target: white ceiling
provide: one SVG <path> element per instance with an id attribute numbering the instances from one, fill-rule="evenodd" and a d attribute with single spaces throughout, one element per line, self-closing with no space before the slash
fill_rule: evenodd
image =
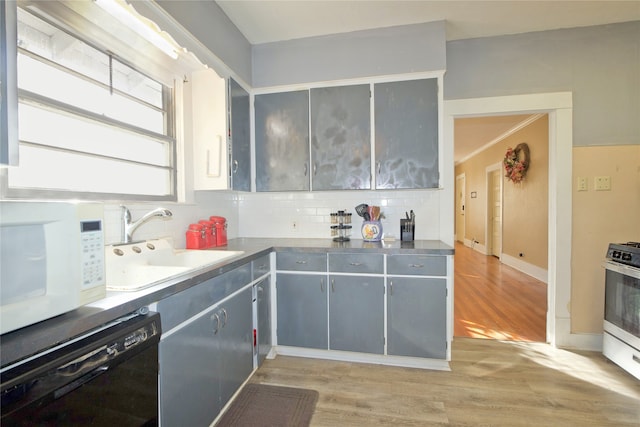
<path id="1" fill-rule="evenodd" d="M 454 1 L 412 1 L 326 0 L 322 1 L 304 0 L 273 1 L 269 0 L 215 0 L 251 44 L 257 44 L 383 27 L 438 21 L 445 20 L 447 40 L 463 39 L 613 23 L 640 20 L 640 0 L 616 1 L 542 1 Z M 454 158 L 457 162 L 515 128 L 528 116 L 505 116 L 505 117 L 457 119 L 455 125 L 455 137 Z"/>

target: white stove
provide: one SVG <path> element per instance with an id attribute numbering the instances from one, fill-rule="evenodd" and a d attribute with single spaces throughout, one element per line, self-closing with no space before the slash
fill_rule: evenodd
<path id="1" fill-rule="evenodd" d="M 606 270 L 605 285 L 605 308 L 603 350 L 604 355 L 640 380 L 640 242 L 628 242 L 617 244 L 610 244 L 607 253 L 607 259 L 604 264 Z"/>

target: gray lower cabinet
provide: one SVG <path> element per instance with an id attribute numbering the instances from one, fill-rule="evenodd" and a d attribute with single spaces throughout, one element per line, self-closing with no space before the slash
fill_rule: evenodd
<path id="1" fill-rule="evenodd" d="M 384 278 L 371 276 L 350 276 L 330 275 L 329 310 L 330 338 L 329 349 L 334 350 L 340 350 L 379 354 L 384 354 Z"/>
<path id="2" fill-rule="evenodd" d="M 387 283 L 388 288 L 387 293 L 387 330 L 388 344 L 387 353 L 390 355 L 445 359 L 447 350 L 446 321 L 447 294 L 445 278 L 399 277 L 389 277 Z"/>
<path id="3" fill-rule="evenodd" d="M 265 278 L 256 284 L 257 314 L 257 335 L 258 357 L 258 366 L 260 366 L 264 361 L 272 346 L 271 329 L 271 316 L 270 301 L 271 295 L 269 278 Z"/>
<path id="4" fill-rule="evenodd" d="M 291 273 L 278 273 L 276 286 L 277 290 L 277 329 L 278 345 L 293 346 L 320 349 L 328 349 L 327 326 L 327 300 L 325 276 Z"/>
<path id="5" fill-rule="evenodd" d="M 209 425 L 219 413 L 222 408 L 253 370 L 253 348 L 252 335 L 253 325 L 251 288 L 247 288 L 230 299 L 209 308 L 193 317 L 191 321 L 179 326 L 167 337 L 161 340 L 159 350 L 160 368 L 160 400 L 161 424 L 166 427 L 190 425 L 197 426 Z"/>

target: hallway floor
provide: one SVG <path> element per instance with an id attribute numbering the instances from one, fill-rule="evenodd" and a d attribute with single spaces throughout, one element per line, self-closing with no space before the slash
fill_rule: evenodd
<path id="1" fill-rule="evenodd" d="M 460 243 L 456 243 L 454 261 L 455 268 L 454 277 L 455 281 L 454 300 L 454 336 L 515 341 L 546 342 L 547 285 L 540 281 L 500 262 L 497 257 L 484 255 Z"/>

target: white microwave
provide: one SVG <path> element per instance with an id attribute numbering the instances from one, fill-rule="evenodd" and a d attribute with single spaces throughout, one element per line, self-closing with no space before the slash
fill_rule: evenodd
<path id="1" fill-rule="evenodd" d="M 104 247 L 104 210 L 102 204 L 95 203 L 0 201 L 0 335 L 59 315 L 105 297 L 106 293 Z"/>

